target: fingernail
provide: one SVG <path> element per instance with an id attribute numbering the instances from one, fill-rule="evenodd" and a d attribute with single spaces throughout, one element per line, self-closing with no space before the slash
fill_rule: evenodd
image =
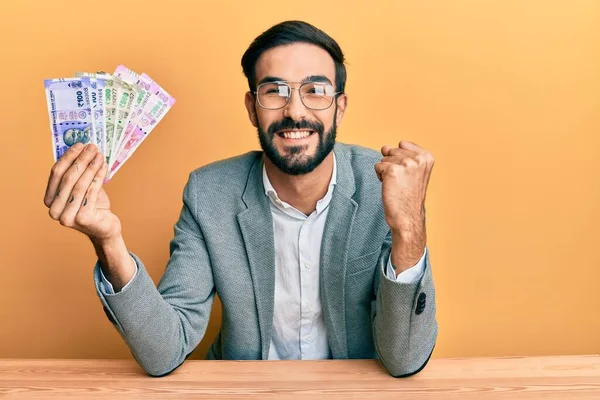
<path id="1" fill-rule="evenodd" d="M 69 200 L 69 203 L 72 203 L 74 201 L 74 197 L 73 194 Z"/>
<path id="2" fill-rule="evenodd" d="M 73 147 L 74 149 L 79 151 L 80 150 L 82 149 L 84 145 L 80 142 L 76 143 Z"/>
<path id="3" fill-rule="evenodd" d="M 88 144 L 86 147 L 86 150 L 90 152 L 92 152 L 96 150 L 96 146 L 92 144 Z"/>

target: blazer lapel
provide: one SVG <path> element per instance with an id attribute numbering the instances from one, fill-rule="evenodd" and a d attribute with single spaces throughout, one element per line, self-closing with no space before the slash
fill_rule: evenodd
<path id="1" fill-rule="evenodd" d="M 333 358 L 340 359 L 348 358 L 345 316 L 345 287 L 346 265 L 350 235 L 358 205 L 352 198 L 355 191 L 354 176 L 350 162 L 343 146 L 336 145 L 335 151 L 337 166 L 337 182 L 330 205 L 321 246 L 320 278 L 321 284 L 320 292 L 329 343 Z"/>
<path id="2" fill-rule="evenodd" d="M 345 277 L 349 240 L 358 205 L 352 198 L 355 191 L 354 174 L 344 146 L 336 143 L 335 151 L 337 166 L 337 181 L 330 205 L 321 245 L 320 288 L 322 305 L 329 343 L 333 358 L 342 359 L 348 357 L 345 317 Z M 273 320 L 275 275 L 275 257 L 273 224 L 269 201 L 264 192 L 262 177 L 263 160 L 260 156 L 251 169 L 245 191 L 242 199 L 248 208 L 239 213 L 237 217 L 249 262 L 259 322 L 262 359 L 268 359 Z"/>
<path id="3" fill-rule="evenodd" d="M 268 199 L 264 192 L 264 187 L 262 179 L 262 169 L 263 163 L 261 156 L 251 168 L 245 191 L 242 198 L 248 208 L 239 213 L 237 217 L 243 238 L 250 267 L 259 323 L 261 346 L 261 359 L 267 359 L 270 345 L 273 319 L 274 299 L 275 270 L 274 238 L 272 217 Z"/>

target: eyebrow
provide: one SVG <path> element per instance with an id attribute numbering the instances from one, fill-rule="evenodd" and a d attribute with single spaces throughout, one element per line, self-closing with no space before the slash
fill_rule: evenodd
<path id="1" fill-rule="evenodd" d="M 302 81 L 302 83 L 307 82 L 325 82 L 331 84 L 333 84 L 329 78 L 323 75 L 312 75 L 305 77 Z M 272 76 L 267 76 L 263 78 L 256 84 L 259 85 L 265 83 L 276 82 L 280 81 L 283 82 L 287 82 L 286 80 L 280 77 Z"/>

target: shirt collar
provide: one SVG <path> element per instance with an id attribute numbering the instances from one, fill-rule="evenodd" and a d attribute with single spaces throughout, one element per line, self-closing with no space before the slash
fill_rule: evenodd
<path id="1" fill-rule="evenodd" d="M 270 199 L 273 204 L 279 208 L 284 210 L 294 207 L 289 204 L 280 200 L 268 177 L 264 163 L 262 172 L 263 178 L 263 184 L 265 193 Z M 333 153 L 334 160 L 332 176 L 328 187 L 328 191 L 322 199 L 317 202 L 316 210 L 319 215 L 329 204 L 331 200 L 333 190 L 337 182 L 337 165 L 335 153 Z"/>

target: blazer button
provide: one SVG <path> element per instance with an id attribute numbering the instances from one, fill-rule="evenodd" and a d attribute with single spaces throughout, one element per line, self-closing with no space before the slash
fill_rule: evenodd
<path id="1" fill-rule="evenodd" d="M 415 312 L 418 316 L 420 314 L 424 311 L 426 304 L 426 294 L 423 292 L 421 292 L 418 297 L 417 302 L 417 304 Z"/>

